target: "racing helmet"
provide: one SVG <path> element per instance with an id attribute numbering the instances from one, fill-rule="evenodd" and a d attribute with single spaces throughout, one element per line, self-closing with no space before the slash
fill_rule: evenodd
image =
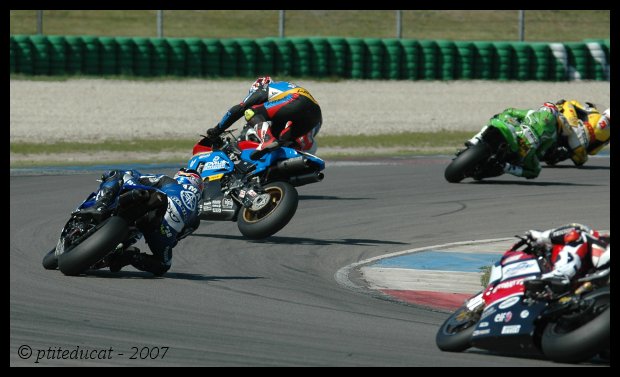
<path id="1" fill-rule="evenodd" d="M 602 113 L 596 123 L 590 123 L 594 125 L 594 131 L 596 139 L 601 142 L 607 142 L 610 138 L 610 107 Z"/>
<path id="2" fill-rule="evenodd" d="M 257 90 L 262 86 L 271 84 L 273 81 L 270 76 L 266 76 L 262 77 L 259 77 L 252 85 L 249 91 L 251 93 Z"/>
<path id="3" fill-rule="evenodd" d="M 182 168 L 175 174 L 174 178 L 179 184 L 184 185 L 189 185 L 197 189 L 199 195 L 203 189 L 203 181 L 198 171 L 193 169 Z"/>
<path id="4" fill-rule="evenodd" d="M 564 121 L 560 118 L 562 117 L 562 113 L 557 106 L 557 105 L 551 102 L 546 102 L 537 110 L 540 111 L 547 111 L 549 112 L 555 117 L 556 121 L 554 125 L 555 126 L 557 126 L 557 132 L 560 132 L 562 128 L 563 122 Z"/>
<path id="5" fill-rule="evenodd" d="M 545 102 L 539 109 L 539 111 L 548 111 L 552 113 L 553 115 L 557 117 L 559 110 L 555 103 L 549 102 Z"/>

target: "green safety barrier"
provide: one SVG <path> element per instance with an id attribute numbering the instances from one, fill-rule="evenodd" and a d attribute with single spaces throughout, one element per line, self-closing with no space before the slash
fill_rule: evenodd
<path id="1" fill-rule="evenodd" d="M 256 39 L 242 38 L 225 39 L 68 36 L 10 35 L 10 72 L 31 75 L 101 75 L 223 77 L 289 76 L 310 77 L 340 77 L 348 79 L 431 80 L 532 80 L 545 81 L 588 80 L 610 81 L 610 39 L 590 39 L 580 42 L 548 43 L 469 41 L 323 37 L 265 38 Z"/>

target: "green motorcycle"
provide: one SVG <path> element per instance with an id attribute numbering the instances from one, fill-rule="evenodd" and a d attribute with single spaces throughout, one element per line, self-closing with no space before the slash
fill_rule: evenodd
<path id="1" fill-rule="evenodd" d="M 503 121 L 498 118 L 492 118 L 489 124 L 483 128 L 479 142 L 475 144 L 467 144 L 466 148 L 458 151 L 452 161 L 445 170 L 445 178 L 448 182 L 457 183 L 466 178 L 470 177 L 476 180 L 480 180 L 484 178 L 495 177 L 504 174 L 504 166 L 506 162 L 513 164 L 520 161 L 520 143 L 524 143 L 526 138 L 536 137 L 530 127 L 517 122 Z"/>

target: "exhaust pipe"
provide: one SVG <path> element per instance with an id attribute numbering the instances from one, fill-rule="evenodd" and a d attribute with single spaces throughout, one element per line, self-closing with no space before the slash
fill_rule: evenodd
<path id="1" fill-rule="evenodd" d="M 324 177 L 324 173 L 320 172 L 313 172 L 313 173 L 296 176 L 290 178 L 289 181 L 292 185 L 296 187 L 308 184 L 322 181 Z"/>
<path id="2" fill-rule="evenodd" d="M 294 158 L 278 162 L 273 172 L 291 173 L 300 170 L 302 170 L 308 167 L 307 158 L 302 156 Z"/>

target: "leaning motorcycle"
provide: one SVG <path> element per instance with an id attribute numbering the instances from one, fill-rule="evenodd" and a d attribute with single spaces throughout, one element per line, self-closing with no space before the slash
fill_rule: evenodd
<path id="1" fill-rule="evenodd" d="M 518 163 L 520 159 L 519 150 L 520 143 L 524 142 L 523 138 L 536 139 L 531 129 L 526 125 L 522 125 L 517 122 L 504 121 L 494 116 L 490 121 L 489 125 L 485 127 L 478 143 L 473 145 L 468 145 L 465 149 L 459 150 L 444 172 L 445 178 L 448 182 L 457 183 L 467 177 L 471 177 L 477 180 L 498 176 L 504 174 L 503 167 L 506 162 L 513 164 Z"/>
<path id="2" fill-rule="evenodd" d="M 215 140 L 205 136 L 194 146 L 193 156 L 189 161 L 187 167 L 199 171 L 205 184 L 203 192 L 200 216 L 201 220 L 236 221 L 239 231 L 245 236 L 251 239 L 261 239 L 271 236 L 286 226 L 295 214 L 298 204 L 298 194 L 296 187 L 321 181 L 324 177 L 325 164 L 323 160 L 311 154 L 282 146 L 269 151 L 257 160 L 249 158 L 259 144 L 252 141 L 236 139 L 231 131 L 227 131 Z"/>
<path id="3" fill-rule="evenodd" d="M 545 356 L 553 361 L 574 363 L 587 360 L 598 354 L 609 354 L 610 342 L 610 248 L 592 255 L 592 268 L 569 286 L 556 282 L 537 279 L 541 274 L 550 270 L 549 253 L 529 239 L 523 238 L 513 245 L 491 269 L 490 280 L 486 288 L 469 299 L 442 324 L 436 336 L 436 344 L 442 351 L 459 352 L 472 347 L 511 354 Z"/>
<path id="4" fill-rule="evenodd" d="M 63 228 L 55 248 L 48 252 L 43 259 L 42 264 L 45 269 L 59 269 L 64 275 L 78 275 L 89 269 L 97 269 L 109 266 L 110 259 L 113 253 L 131 245 L 142 236 L 141 229 L 158 226 L 165 213 L 168 204 L 167 195 L 163 192 L 153 187 L 124 183 L 117 195 L 112 206 L 102 218 L 81 214 L 80 210 L 88 208 L 95 204 L 96 192 L 91 193 L 81 205 L 72 213 L 70 218 Z"/>

